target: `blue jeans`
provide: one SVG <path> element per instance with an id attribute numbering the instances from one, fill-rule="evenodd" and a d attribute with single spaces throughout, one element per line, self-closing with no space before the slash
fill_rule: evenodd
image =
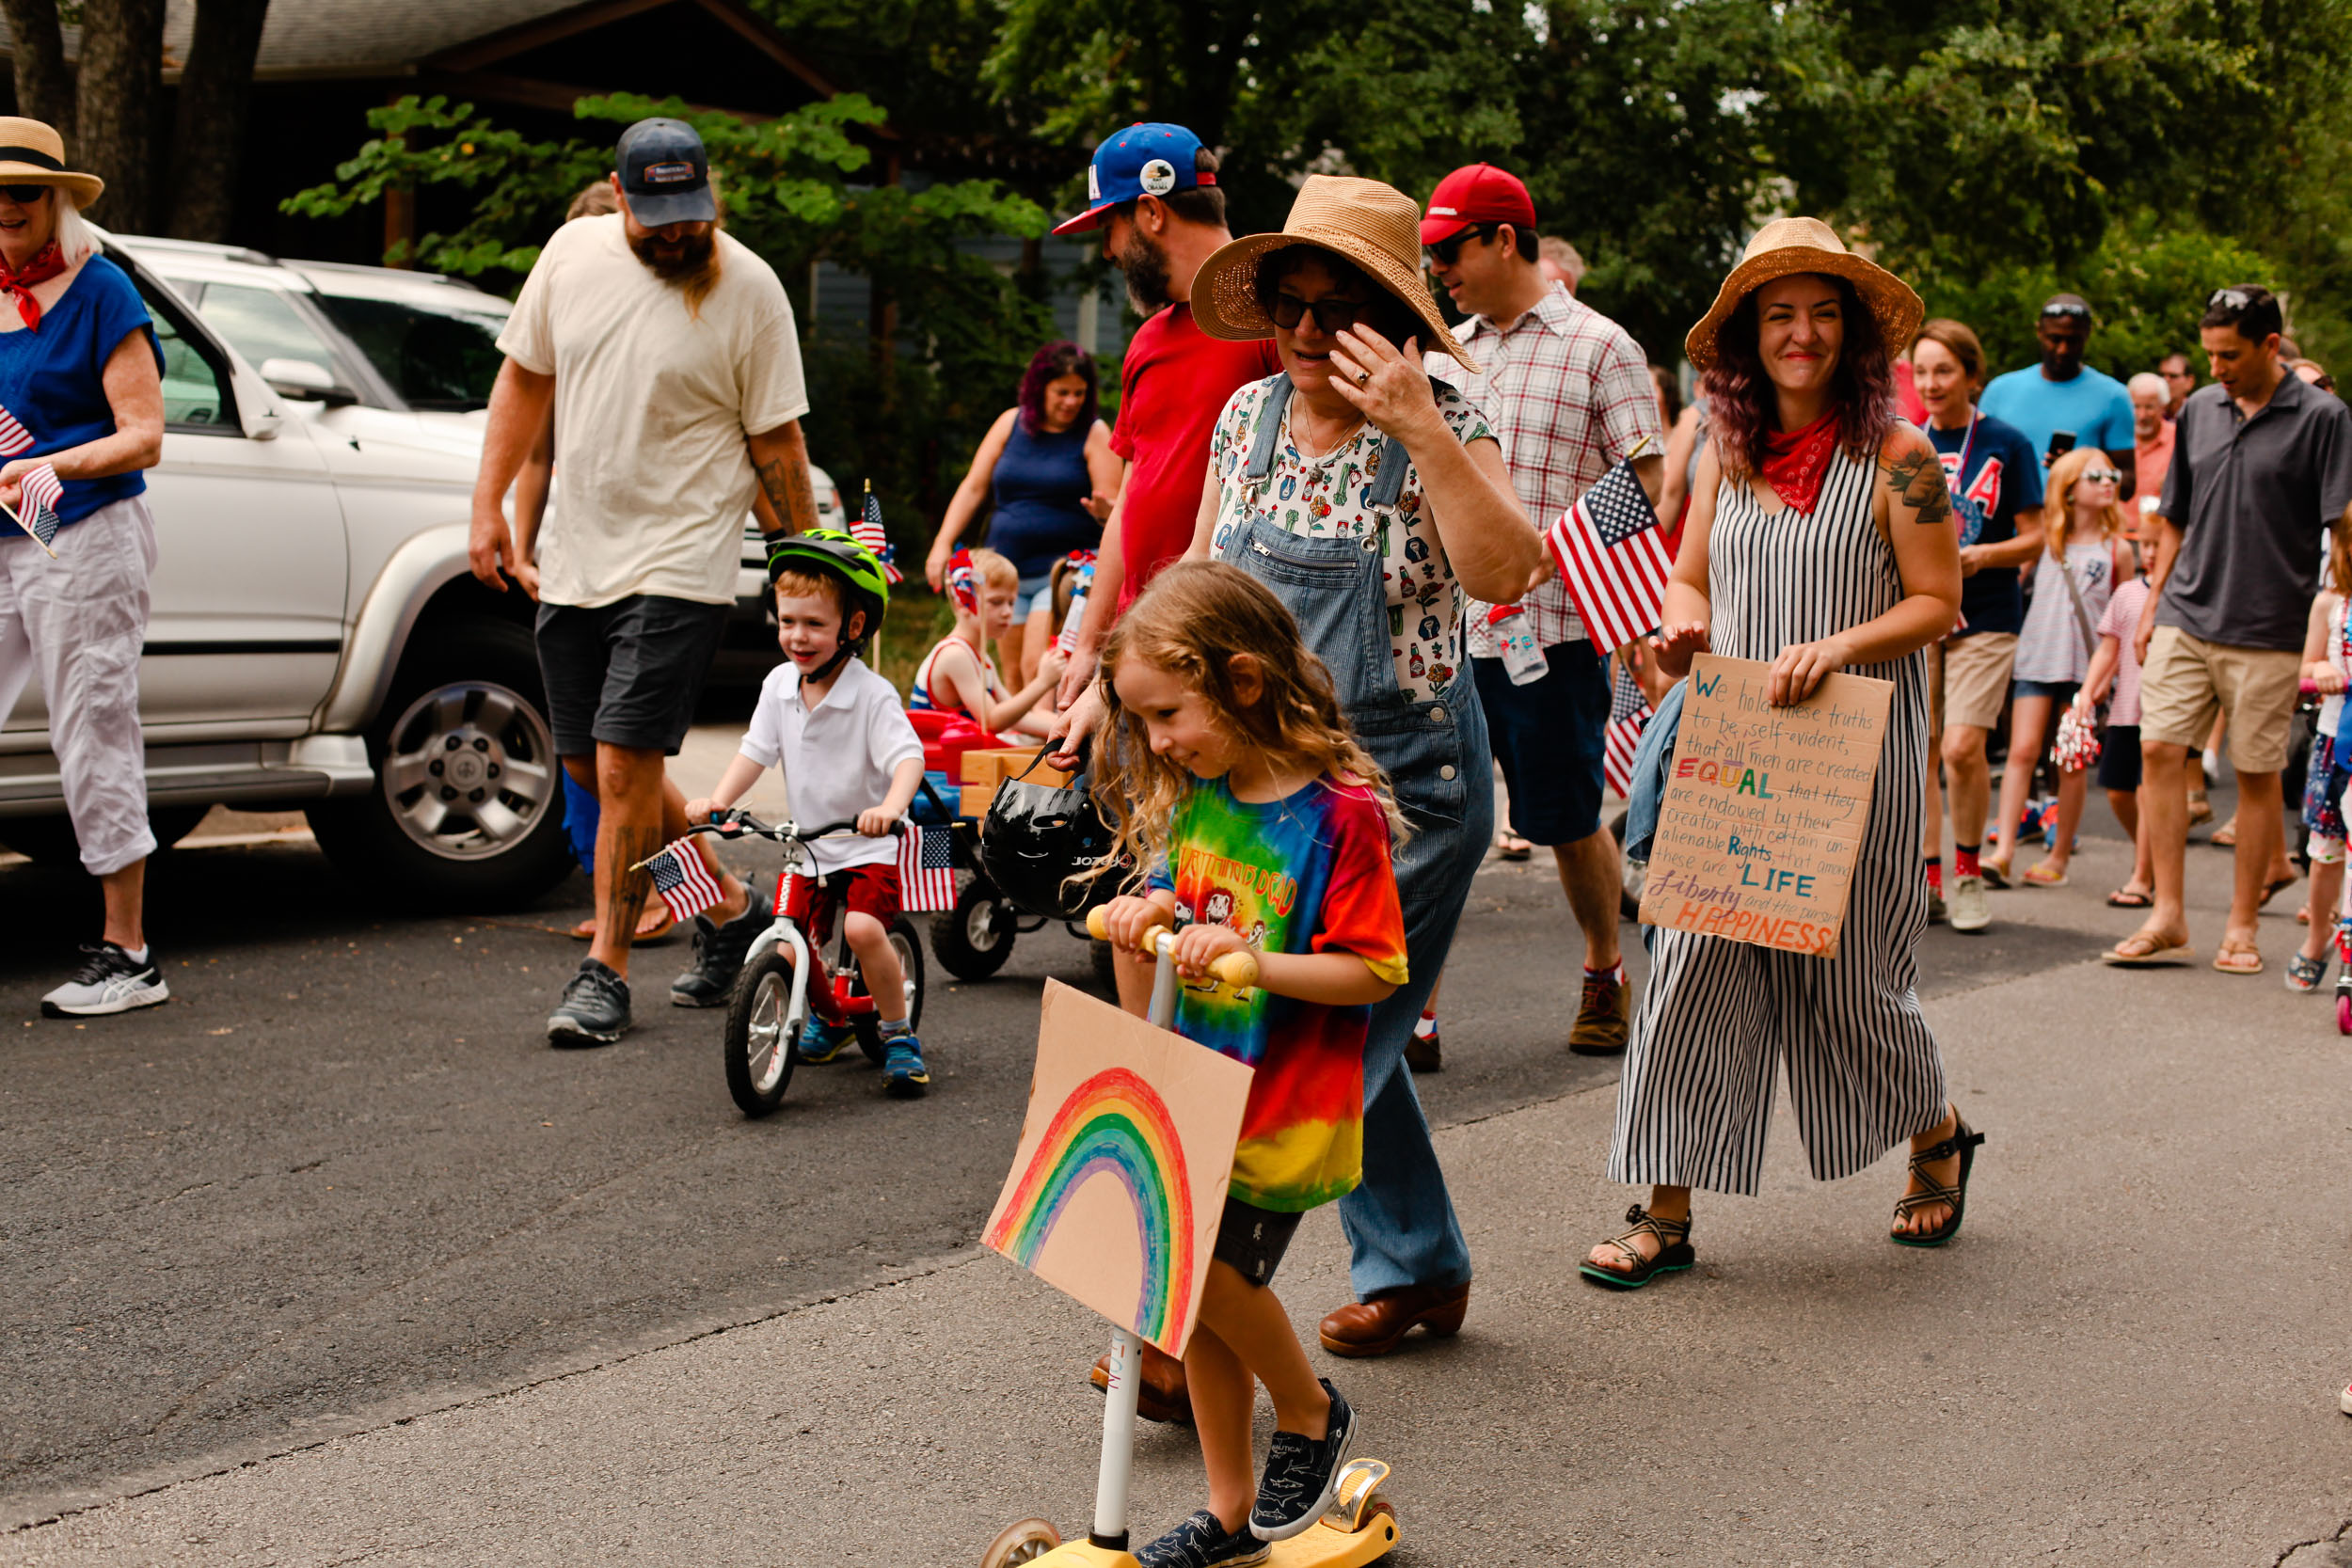
<path id="1" fill-rule="evenodd" d="M 1407 1285 L 1454 1286 L 1470 1278 L 1470 1258 L 1402 1053 L 1443 966 L 1458 920 L 1494 830 L 1488 736 L 1474 680 L 1465 670 L 1439 703 L 1407 702 L 1395 678 L 1380 554 L 1354 539 L 1301 537 L 1251 517 L 1219 546 L 1221 557 L 1264 583 L 1295 614 L 1306 644 L 1329 669 L 1338 699 L 1358 737 L 1384 769 L 1414 834 L 1396 855 L 1395 869 L 1406 931 L 1409 981 L 1372 1011 L 1365 1049 L 1364 1167 L 1361 1185 L 1338 1204 L 1352 1252 L 1351 1279 L 1359 1299 Z"/>

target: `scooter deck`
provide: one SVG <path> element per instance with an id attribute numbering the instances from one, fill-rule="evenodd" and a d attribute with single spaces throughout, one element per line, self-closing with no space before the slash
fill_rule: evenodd
<path id="1" fill-rule="evenodd" d="M 1289 1540 L 1273 1544 L 1268 1568 L 1359 1568 L 1387 1555 L 1398 1543 L 1397 1518 L 1376 1490 L 1391 1471 L 1383 1461 L 1358 1458 L 1344 1466 L 1332 1506 L 1308 1530 Z M 1059 1546 L 1032 1560 L 1038 1568 L 1053 1563 L 1063 1568 L 1138 1568 L 1132 1553 L 1106 1549 L 1081 1538 Z"/>

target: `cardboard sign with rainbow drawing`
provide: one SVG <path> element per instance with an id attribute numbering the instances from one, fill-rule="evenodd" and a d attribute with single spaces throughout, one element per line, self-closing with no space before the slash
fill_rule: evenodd
<path id="1" fill-rule="evenodd" d="M 1046 983 L 1031 1094 L 1013 1165 L 982 1235 L 985 1244 L 1171 1355 L 1181 1355 L 1195 1321 L 1223 1205 L 1252 1072 L 1245 1066 L 1051 979 Z"/>

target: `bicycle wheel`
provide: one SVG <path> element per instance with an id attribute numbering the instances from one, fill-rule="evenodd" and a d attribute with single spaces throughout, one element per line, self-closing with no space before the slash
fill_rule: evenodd
<path id="1" fill-rule="evenodd" d="M 723 1037 L 725 1075 L 730 1095 L 746 1117 L 758 1117 L 772 1112 L 783 1099 L 797 1060 L 797 1040 L 806 1009 L 792 1010 L 793 967 L 783 948 L 773 945 L 755 951 L 739 974 L 729 1006 Z"/>
<path id="2" fill-rule="evenodd" d="M 919 1033 L 924 1001 L 925 978 L 923 949 L 914 927 L 909 920 L 900 915 L 888 929 L 888 939 L 898 958 L 905 978 L 909 1006 L 909 1028 Z M 866 1013 L 851 1020 L 853 1030 L 862 1052 L 874 1063 L 881 1066 L 887 1054 L 880 1035 L 878 1017 Z M 842 943 L 854 994 L 866 994 L 865 980 L 846 942 Z"/>

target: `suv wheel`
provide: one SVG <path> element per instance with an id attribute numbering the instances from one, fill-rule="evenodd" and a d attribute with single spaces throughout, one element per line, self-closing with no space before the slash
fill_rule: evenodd
<path id="1" fill-rule="evenodd" d="M 486 620 L 437 626 L 415 640 L 368 743 L 378 783 L 365 797 L 311 807 L 308 813 L 320 844 L 339 863 L 412 903 L 447 909 L 527 902 L 559 882 L 574 864 L 563 827 L 563 793 L 532 634 L 513 622 Z"/>

